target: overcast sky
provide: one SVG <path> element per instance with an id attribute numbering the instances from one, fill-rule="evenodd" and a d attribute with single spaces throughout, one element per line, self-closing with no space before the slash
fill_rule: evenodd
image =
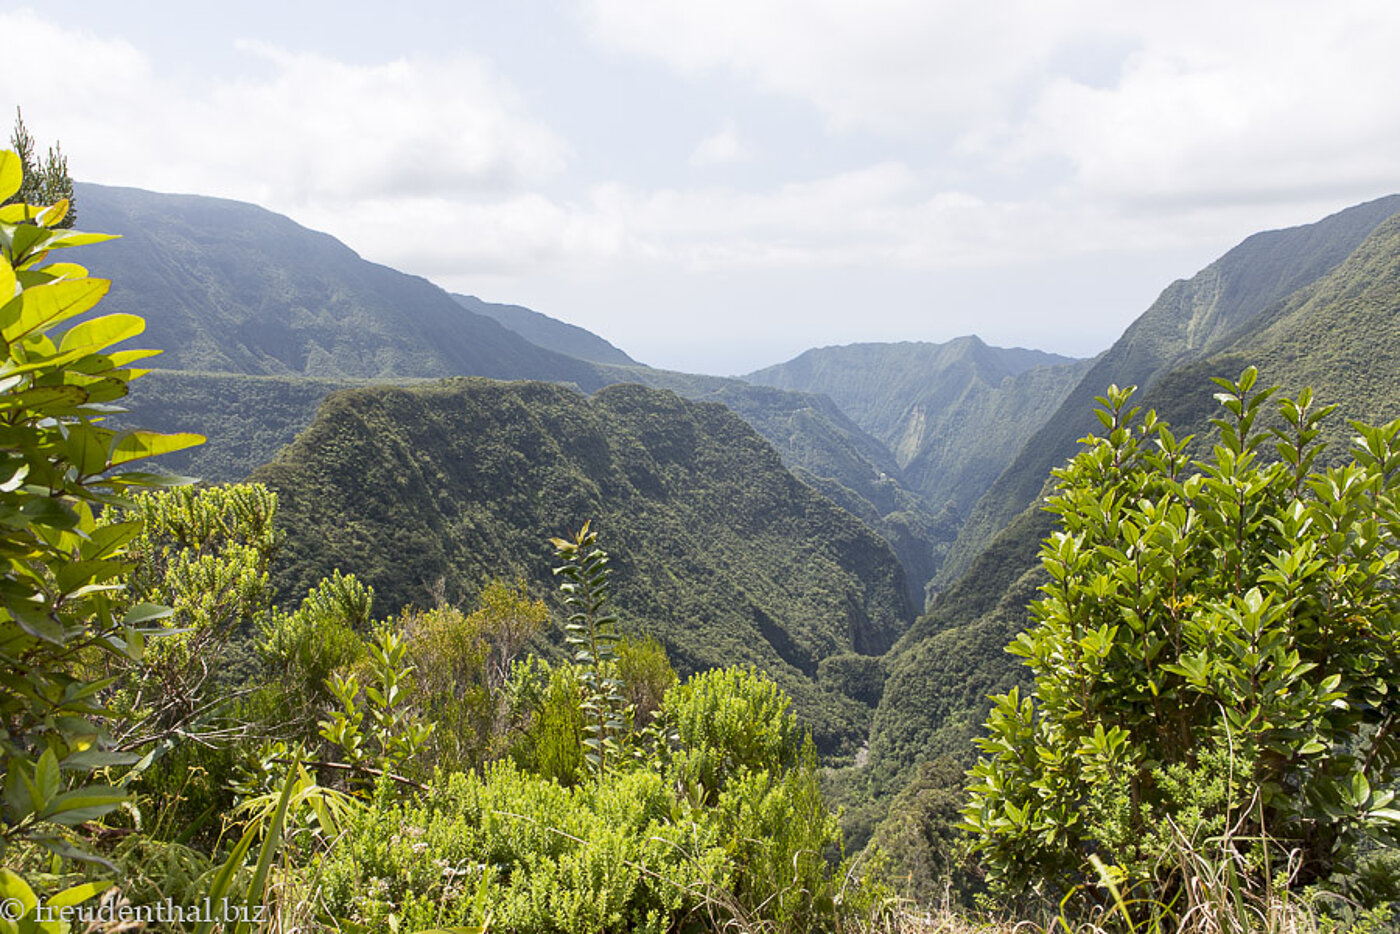
<path id="1" fill-rule="evenodd" d="M 363 256 L 491 301 L 523 304 L 596 331 L 650 365 L 728 375 L 784 360 L 811 346 L 873 340 L 939 340 L 975 332 L 988 341 L 1087 356 L 1104 349 L 1173 279 L 1187 277 L 1252 231 L 1313 221 L 1346 206 L 1400 190 L 1400 4 L 1393 0 L 1104 2 L 880 0 L 528 0 L 465 2 L 47 2 L 0 5 L 0 107 L 19 105 L 41 145 L 59 139 L 79 180 L 250 200 L 341 238 Z"/>

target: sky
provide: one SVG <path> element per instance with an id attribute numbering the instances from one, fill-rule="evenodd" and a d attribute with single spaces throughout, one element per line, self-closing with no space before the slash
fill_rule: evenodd
<path id="1" fill-rule="evenodd" d="M 239 4 L 51 1 L 32 5 L 0 3 L 0 109 L 18 106 L 41 147 L 58 139 L 77 180 L 251 201 L 340 238 L 362 256 L 490 301 L 520 304 L 595 331 L 649 365 L 734 375 L 791 358 L 808 347 L 865 341 L 944 340 L 974 332 L 990 343 L 1086 356 L 1101 352 L 1172 280 L 1189 277 L 1251 232 L 1312 222 L 1352 204 L 1400 191 L 1400 4 L 1390 0 L 1173 0 L 1001 0 L 975 3 L 940 0 L 540 0 L 370 3 L 242 0 Z"/>

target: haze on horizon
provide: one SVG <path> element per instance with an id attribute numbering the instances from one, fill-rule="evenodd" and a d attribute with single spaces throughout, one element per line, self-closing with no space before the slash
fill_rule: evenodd
<path id="1" fill-rule="evenodd" d="M 99 4 L 54 0 L 0 9 L 8 59 L 0 74 L 0 118 L 7 130 L 17 104 L 42 146 L 59 139 L 78 180 L 249 200 L 339 237 L 363 256 L 491 301 L 521 304 L 591 329 L 646 363 L 694 372 L 739 373 L 790 358 L 807 347 L 860 341 L 943 340 L 974 332 L 990 343 L 1085 356 L 1099 352 L 1175 278 L 1187 277 L 1253 231 L 1314 221 L 1349 205 L 1400 190 L 1399 5 L 1376 1 L 1203 3 L 1016 2 L 977 6 L 947 2 L 590 0 L 501 4 L 399 3 L 385 19 L 382 6 L 361 3 Z"/>

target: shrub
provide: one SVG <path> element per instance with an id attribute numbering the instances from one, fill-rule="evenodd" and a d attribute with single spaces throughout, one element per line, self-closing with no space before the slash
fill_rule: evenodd
<path id="1" fill-rule="evenodd" d="M 145 329 L 139 316 L 115 314 L 76 321 L 98 303 L 110 286 L 74 263 L 45 263 L 51 250 L 106 240 L 107 236 L 58 229 L 69 209 L 62 199 L 50 207 L 9 203 L 0 208 L 0 413 L 0 651 L 0 766 L 6 777 L 0 813 L 0 854 L 16 839 L 28 839 L 67 855 L 75 855 L 62 830 L 102 816 L 126 798 L 123 788 L 86 782 L 96 769 L 134 761 L 110 750 L 101 697 L 113 680 L 105 678 L 95 657 L 140 658 L 147 625 L 171 611 L 147 603 L 127 607 L 122 595 L 127 545 L 141 530 L 135 521 L 98 525 L 101 508 L 125 503 L 121 495 L 136 487 L 168 485 L 169 479 L 126 469 L 131 461 L 202 442 L 202 436 L 110 430 L 102 422 L 141 371 L 130 366 L 151 351 L 110 349 Z M 8 201 L 24 182 L 21 157 L 0 151 L 0 202 Z"/>
<path id="2" fill-rule="evenodd" d="M 1063 469 L 1047 506 L 1062 526 L 1042 547 L 1042 563 L 1051 580 L 1033 608 L 1037 624 L 1007 649 L 1025 659 L 1037 678 L 1032 696 L 1011 693 L 994 698 L 964 820 L 992 876 L 1004 885 L 1073 884 L 1093 879 L 1089 860 L 1100 859 L 1115 879 L 1151 882 L 1159 898 L 1169 898 L 1182 880 L 1172 855 L 1180 841 L 1230 840 L 1260 879 L 1288 864 L 1266 839 L 1296 857 L 1301 882 L 1327 875 L 1367 836 L 1394 842 L 1400 814 L 1388 789 L 1400 773 L 1395 727 L 1400 710 L 1400 420 L 1380 428 L 1360 425 L 1353 461 L 1322 472 L 1311 469 L 1319 451 L 1317 424 L 1332 408 L 1314 409 L 1309 391 L 1278 405 L 1283 428 L 1262 432 L 1253 424 L 1273 390 L 1255 391 L 1252 367 L 1235 382 L 1219 380 L 1225 416 L 1215 421 L 1221 441 L 1198 462 L 1151 412 L 1139 423 L 1126 391 L 1110 388 L 1099 415 L 1106 429 Z M 1278 459 L 1266 463 L 1262 454 L 1269 439 Z"/>

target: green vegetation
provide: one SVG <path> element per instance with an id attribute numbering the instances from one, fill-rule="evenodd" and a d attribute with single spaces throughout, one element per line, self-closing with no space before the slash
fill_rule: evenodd
<path id="1" fill-rule="evenodd" d="M 1055 409 L 1084 373 L 1089 363 L 1037 351 L 989 347 L 974 336 L 943 343 L 858 344 L 810 350 L 791 361 L 747 375 L 746 380 L 767 386 L 828 395 L 853 421 L 887 448 L 903 482 L 921 497 L 927 510 L 934 514 L 951 512 L 959 523 L 1029 437 Z M 937 556 L 941 563 L 949 541 L 945 541 Z"/>
<path id="2" fill-rule="evenodd" d="M 1047 506 L 1061 526 L 1042 548 L 1043 597 L 1033 605 L 1037 624 L 1008 646 L 1035 674 L 1035 690 L 1024 697 L 1017 690 L 995 697 L 965 817 L 994 882 L 1010 885 L 1051 884 L 1061 891 L 1096 878 L 1093 860 L 1122 885 L 1147 889 L 1164 906 L 1178 896 L 1184 881 L 1176 853 L 1212 841 L 1237 850 L 1247 883 L 1262 884 L 1287 867 L 1287 884 L 1314 882 L 1354 863 L 1362 841 L 1400 842 L 1400 811 L 1391 806 L 1400 769 L 1400 745 L 1394 737 L 1400 676 L 1400 610 L 1394 576 L 1400 564 L 1400 420 L 1378 428 L 1356 423 L 1355 461 L 1316 472 L 1321 420 L 1335 407 L 1312 408 L 1310 391 L 1277 405 L 1284 427 L 1265 432 L 1256 423 L 1272 390 L 1255 390 L 1256 371 L 1248 368 L 1237 383 L 1221 380 L 1221 441 L 1206 459 L 1197 462 L 1153 412 L 1137 423 L 1126 392 L 1113 387 L 1102 401 L 1105 432 L 1056 475 L 1060 483 Z"/>
<path id="3" fill-rule="evenodd" d="M 49 221 L 54 229 L 71 229 L 76 222 L 78 214 L 72 179 L 67 170 L 67 160 L 58 144 L 51 147 L 41 161 L 36 152 L 37 143 L 24 124 L 20 109 L 16 107 L 16 118 L 10 141 L 14 153 L 19 159 L 21 175 L 20 187 L 0 201 L 0 206 L 16 204 L 21 205 L 50 206 L 66 202 L 67 210 L 59 221 Z"/>
<path id="4" fill-rule="evenodd" d="M 1088 370 L 1039 429 L 1025 443 L 972 511 L 938 580 L 946 586 L 956 580 L 1008 522 L 1040 496 L 1049 473 L 1074 454 L 1079 439 L 1097 429 L 1091 415 L 1094 399 L 1109 384 L 1140 386 L 1148 390 L 1173 371 L 1213 355 L 1236 339 L 1258 332 L 1261 316 L 1291 296 L 1302 294 L 1348 259 L 1381 224 L 1400 210 L 1400 196 L 1393 196 L 1347 209 L 1314 224 L 1253 235 L 1189 280 L 1174 282 Z M 1194 418 L 1173 418 L 1179 425 L 1203 426 L 1212 413 L 1207 377 L 1223 372 L 1235 372 L 1260 359 L 1246 355 L 1226 365 L 1210 365 L 1174 385 L 1199 401 Z M 1310 379 L 1294 380 L 1265 371 L 1266 377 L 1288 385 L 1312 385 L 1321 391 L 1333 388 Z M 1328 340 L 1330 326 L 1310 333 L 1314 339 Z M 1348 400 L 1346 386 L 1326 397 Z M 1356 408 L 1356 417 L 1372 417 L 1368 409 Z M 1363 371 L 1352 370 L 1347 377 L 1360 377 Z"/>
<path id="5" fill-rule="evenodd" d="M 269 930 L 854 931 L 905 924 L 892 892 L 1040 911 L 1043 928 L 1101 930 L 1295 930 L 1329 896 L 1322 930 L 1379 930 L 1400 887 L 1397 718 L 1400 420 L 1358 431 L 1351 462 L 1323 445 L 1342 436 L 1305 392 L 1270 415 L 1254 369 L 1220 388 L 1227 415 L 1206 426 L 1197 394 L 1166 397 L 1214 448 L 1203 456 L 1110 388 L 1099 437 L 1056 475 L 1048 511 L 1023 513 L 911 627 L 908 584 L 892 549 L 833 499 L 900 543 L 906 564 L 938 560 L 961 506 L 933 516 L 904 482 L 914 464 L 967 481 L 976 465 L 928 453 L 926 397 L 898 417 L 898 459 L 825 398 L 633 368 L 568 363 L 590 389 L 625 371 L 727 402 L 728 408 L 637 385 L 605 385 L 590 398 L 563 384 L 454 379 L 405 387 L 341 388 L 373 356 L 376 377 L 434 365 L 418 321 L 352 335 L 383 276 L 349 264 L 348 331 L 325 318 L 285 325 L 315 345 L 263 345 L 230 304 L 188 346 L 194 360 L 284 375 L 163 373 L 152 398 L 175 420 L 192 419 L 222 390 L 249 403 L 220 424 L 249 432 L 249 450 L 298 434 L 254 484 L 196 489 L 124 465 L 203 440 L 112 426 L 143 351 L 112 351 L 144 323 L 120 312 L 75 323 L 107 290 L 76 264 L 44 264 L 47 250 L 101 239 L 62 231 L 63 205 L 0 207 L 0 303 L 5 571 L 0 603 L 0 740 L 5 778 L 0 893 L 31 912 L 13 928 L 41 931 L 36 905 L 215 903 L 270 910 Z M 1391 364 L 1400 221 L 1389 220 L 1328 271 L 1268 273 L 1309 285 L 1231 332 L 1230 302 L 1197 309 L 1191 332 L 1215 364 L 1257 351 L 1269 374 L 1304 375 Z M 965 383 L 962 415 L 1023 426 L 1071 368 L 1040 368 L 1022 351 L 999 384 Z M 194 264 L 220 294 L 312 294 L 280 266 L 246 278 Z M 1358 380 L 1355 396 L 1366 417 L 1399 415 L 1387 387 Z M 244 216 L 262 251 L 286 229 L 274 216 Z M 19 188 L 24 159 L 0 156 L 0 194 Z M 559 364 L 506 341 L 502 366 Z M 1196 371 L 1154 373 L 1153 399 Z M 849 767 L 820 770 L 816 749 L 851 755 Z M 841 829 L 823 788 L 852 805 Z M 762 427 L 803 480 L 731 408 Z M 871 840 L 866 860 L 847 861 L 844 844 Z M 1338 241 L 1301 248 L 1324 266 Z M 554 591 L 564 611 L 557 627 L 543 598 Z M 208 920 L 172 923 L 174 930 L 214 931 Z M 196 198 L 180 210 L 228 210 Z"/>
<path id="6" fill-rule="evenodd" d="M 1254 236 L 1191 281 L 1175 284 L 1103 357 L 1082 383 L 980 504 L 958 547 L 975 547 L 973 526 L 1002 485 L 1022 471 L 1028 503 L 1042 494 L 1047 473 L 1095 425 L 1088 402 L 1112 379 L 1088 388 L 1096 372 L 1141 372 L 1155 380 L 1142 397 L 1183 435 L 1195 434 L 1197 450 L 1208 450 L 1218 435 L 1210 422 L 1217 409 L 1208 377 L 1261 360 L 1261 379 L 1288 386 L 1317 384 L 1348 414 L 1381 424 L 1400 416 L 1400 404 L 1384 377 L 1400 368 L 1400 344 L 1390 339 L 1400 282 L 1394 212 L 1400 201 L 1388 199 L 1344 211 L 1315 225 Z M 884 803 L 914 776 L 917 765 L 946 755 L 969 765 L 985 716 L 983 696 L 1029 686 L 1029 673 L 998 649 L 1034 621 L 1026 606 L 1046 579 L 1037 559 L 1039 545 L 1052 531 L 1051 516 L 1031 504 L 981 551 L 962 551 L 955 560 L 968 563 L 965 573 L 941 592 L 886 657 L 887 685 L 873 722 L 868 769 L 847 783 L 851 815 L 862 815 L 862 825 L 848 824 L 848 836 L 860 841 L 887 812 Z M 1344 421 L 1323 422 L 1321 467 L 1341 462 L 1351 443 Z M 1186 347 L 1192 333 L 1217 350 L 1195 363 Z M 1269 428 L 1284 424 L 1268 411 L 1262 417 Z M 1279 300 L 1279 291 L 1297 287 L 1297 293 Z M 1043 470 L 1032 482 L 1033 464 L 1043 462 Z M 1119 384 L 1138 382 L 1129 374 Z"/>
<path id="7" fill-rule="evenodd" d="M 50 206 L 11 202 L 0 208 L 0 328 L 5 349 L 0 371 L 2 453 L 0 457 L 0 558 L 4 563 L 0 582 L 0 749 L 4 756 L 5 789 L 0 854 L 19 842 L 43 847 L 56 854 L 84 859 L 90 856 L 72 846 L 63 829 L 105 815 L 127 799 L 125 789 L 95 776 L 102 768 L 136 761 L 113 749 L 103 702 L 114 682 L 102 668 L 140 659 L 146 627 L 171 611 L 148 603 L 128 604 L 114 582 L 130 569 L 126 546 L 140 531 L 139 523 L 99 523 L 100 509 L 121 503 L 124 492 L 164 482 L 159 477 L 122 467 L 136 460 L 201 442 L 202 436 L 113 431 L 101 423 L 110 406 L 142 372 L 129 366 L 152 352 L 109 348 L 143 330 L 140 318 L 116 314 L 76 321 L 102 299 L 110 285 L 74 263 L 44 263 L 50 251 L 109 238 L 60 229 L 68 204 L 60 201 Z M 0 151 L 0 198 L 20 192 L 26 164 L 15 152 Z"/>
<path id="8" fill-rule="evenodd" d="M 623 633 L 646 632 L 660 641 L 682 673 L 739 662 L 763 668 L 789 693 L 823 751 L 854 750 L 869 723 L 869 703 L 829 690 L 817 678 L 822 659 L 844 653 L 880 654 L 903 632 L 910 615 L 901 569 L 886 545 L 871 531 L 787 473 L 770 446 L 728 410 L 635 385 L 608 386 L 590 398 L 560 386 L 465 379 L 409 389 L 363 389 L 332 394 L 311 426 L 254 478 L 278 491 L 288 539 L 276 581 L 280 594 L 302 594 L 338 568 L 367 583 L 384 606 L 431 605 L 440 593 L 450 602 L 462 600 L 496 577 L 521 578 L 542 594 L 553 582 L 538 544 L 576 516 L 593 516 L 593 528 L 616 544 L 615 604 Z"/>
<path id="9" fill-rule="evenodd" d="M 47 251 L 101 238 L 54 229 L 66 205 L 0 211 L 0 328 L 6 347 L 3 402 L 6 461 L 0 500 L 5 515 L 0 700 L 5 787 L 0 886 L 6 931 L 66 931 L 71 909 L 183 931 L 414 929 L 448 925 L 545 931 L 672 930 L 693 926 L 791 931 L 837 930 L 878 919 L 891 902 L 875 880 L 827 859 L 842 850 L 839 832 L 819 793 L 815 757 L 777 685 L 751 670 L 715 670 L 679 684 L 657 642 L 618 642 L 602 607 L 612 574 L 590 531 L 558 544 L 576 664 L 517 657 L 546 623 L 544 605 L 497 581 L 483 587 L 470 614 L 444 602 L 377 620 L 372 589 L 338 571 L 317 582 L 295 610 L 270 607 L 269 570 L 284 542 L 275 522 L 278 497 L 264 486 L 245 486 L 127 495 L 134 487 L 170 485 L 163 475 L 126 470 L 127 463 L 201 442 L 203 437 L 104 427 L 145 352 L 109 349 L 143 330 L 141 319 L 117 313 L 73 323 L 108 290 L 76 264 L 42 264 Z M 0 195 L 19 187 L 20 160 L 0 153 Z M 840 513 L 780 472 L 804 507 Z M 637 416 L 624 395 L 613 402 L 622 416 Z M 606 713 L 590 733 L 589 713 Z"/>

